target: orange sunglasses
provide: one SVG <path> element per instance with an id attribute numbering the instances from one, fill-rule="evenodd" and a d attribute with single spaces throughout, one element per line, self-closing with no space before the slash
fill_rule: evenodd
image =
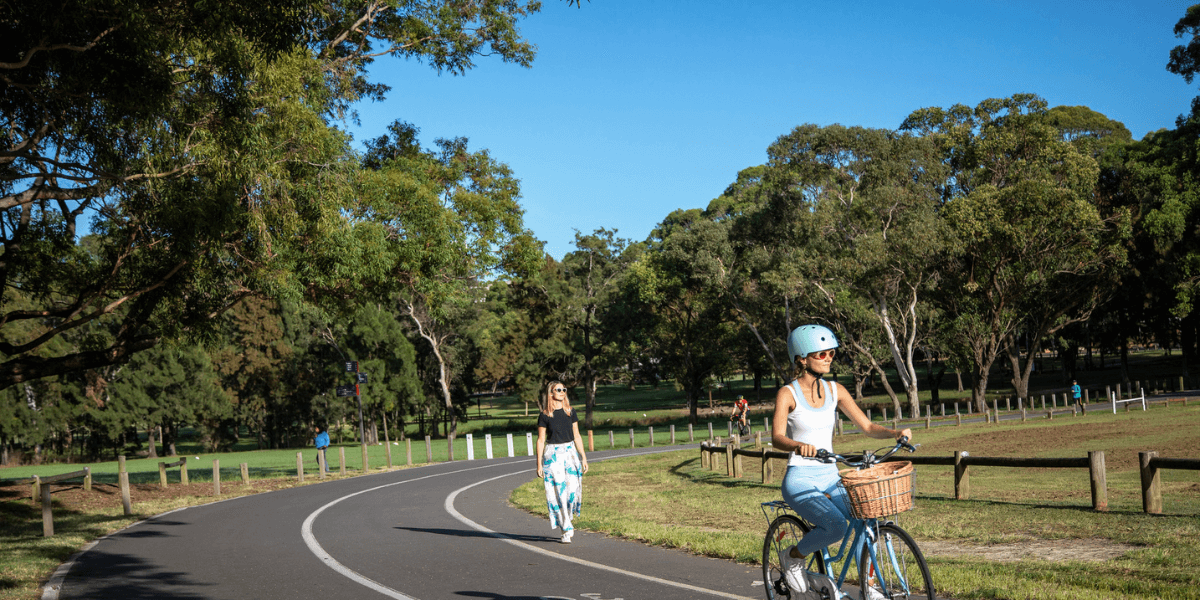
<path id="1" fill-rule="evenodd" d="M 825 359 L 826 357 L 833 358 L 836 354 L 836 349 L 830 349 L 832 350 L 827 350 L 810 353 L 807 357 L 819 359 Z"/>

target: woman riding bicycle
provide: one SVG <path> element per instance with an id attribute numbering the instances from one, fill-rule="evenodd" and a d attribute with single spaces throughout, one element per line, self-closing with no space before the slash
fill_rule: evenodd
<path id="1" fill-rule="evenodd" d="M 847 528 L 850 511 L 836 466 L 813 459 L 821 448 L 832 453 L 832 436 L 837 421 L 836 410 L 840 410 L 868 437 L 878 439 L 912 437 L 911 429 L 894 430 L 869 421 L 845 387 L 838 383 L 822 380 L 823 376 L 829 372 L 838 342 L 833 332 L 825 326 L 812 324 L 799 327 L 792 331 L 787 341 L 788 349 L 794 368 L 793 381 L 777 390 L 771 440 L 775 449 L 792 452 L 781 488 L 783 497 L 792 510 L 814 526 L 797 544 L 780 552 L 780 560 L 789 588 L 802 593 L 808 589 L 803 570 L 806 556 L 842 540 Z"/>

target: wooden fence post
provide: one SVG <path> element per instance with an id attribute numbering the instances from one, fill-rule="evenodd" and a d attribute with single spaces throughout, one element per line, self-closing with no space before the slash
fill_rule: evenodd
<path id="1" fill-rule="evenodd" d="M 961 426 L 962 424 L 962 417 L 961 413 L 956 413 L 956 426 Z"/>
<path id="2" fill-rule="evenodd" d="M 1158 469 L 1150 464 L 1152 458 L 1157 457 L 1157 451 L 1139 452 L 1140 477 L 1142 490 L 1143 509 L 1146 514 L 1162 514 L 1162 501 L 1160 480 Z"/>
<path id="3" fill-rule="evenodd" d="M 1105 457 L 1103 451 L 1088 451 L 1090 478 L 1091 482 L 1093 509 L 1099 511 L 1107 511 L 1108 506 L 1107 499 Z"/>
<path id="4" fill-rule="evenodd" d="M 296 470 L 299 483 L 304 483 L 303 452 L 297 452 L 296 457 Z"/>
<path id="5" fill-rule="evenodd" d="M 731 442 L 725 446 L 725 452 L 727 476 L 732 477 L 735 475 L 734 458 L 734 446 L 731 438 Z"/>
<path id="6" fill-rule="evenodd" d="M 689 422 L 688 425 L 688 432 L 689 442 L 694 442 L 694 429 L 693 424 Z"/>
<path id="7" fill-rule="evenodd" d="M 610 440 L 610 448 L 615 448 L 615 438 L 614 433 L 611 429 L 610 431 L 609 429 L 608 436 Z"/>
<path id="8" fill-rule="evenodd" d="M 365 473 L 369 472 L 368 455 L 368 449 L 366 443 L 362 443 L 360 447 L 361 447 L 362 463 L 362 471 Z"/>
<path id="9" fill-rule="evenodd" d="M 675 425 L 671 423 L 670 428 L 670 435 L 671 445 L 676 445 L 676 438 Z"/>
<path id="10" fill-rule="evenodd" d="M 51 506 L 51 484 L 48 483 L 41 488 L 41 496 L 43 523 L 43 533 L 44 537 L 52 537 L 54 534 L 53 520 Z"/>
<path id="11" fill-rule="evenodd" d="M 406 465 L 410 467 L 413 463 L 411 443 L 411 438 L 405 438 L 406 454 Z M 511 435 L 510 438 L 510 457 L 512 453 Z"/>
<path id="12" fill-rule="evenodd" d="M 709 440 L 715 439 L 714 438 L 713 426 L 711 422 L 712 421 L 708 422 L 708 436 Z"/>
<path id="13" fill-rule="evenodd" d="M 132 512 L 131 507 L 131 503 L 128 474 L 125 462 L 125 456 L 122 455 L 118 457 L 118 477 L 123 509 L 125 516 L 131 516 Z"/>
<path id="14" fill-rule="evenodd" d="M 214 491 L 214 495 L 221 496 L 221 485 L 219 461 L 218 459 L 214 459 L 212 468 Z"/>
<path id="15" fill-rule="evenodd" d="M 700 451 L 701 465 L 702 470 L 708 470 L 708 453 L 707 449 L 706 444 L 702 443 L 700 447 Z"/>
<path id="16" fill-rule="evenodd" d="M 431 438 L 428 434 L 424 438 L 427 457 L 427 464 L 432 462 L 432 453 Z"/>
<path id="17" fill-rule="evenodd" d="M 166 488 L 168 484 L 167 481 L 166 468 L 164 462 L 159 462 L 158 464 L 160 479 L 160 487 Z"/>
<path id="18" fill-rule="evenodd" d="M 339 450 L 339 461 L 340 475 L 345 477 L 346 473 L 345 447 L 340 445 Z"/>
<path id="19" fill-rule="evenodd" d="M 84 467 L 84 469 L 87 473 L 84 480 L 84 491 L 91 491 L 92 487 L 92 477 L 90 467 Z"/>
<path id="20" fill-rule="evenodd" d="M 240 463 L 240 469 L 241 477 L 243 485 L 249 485 L 250 482 L 249 477 L 248 467 L 248 463 Z"/>
<path id="21" fill-rule="evenodd" d="M 772 483 L 773 474 L 772 471 L 772 461 L 769 457 L 766 448 L 762 448 L 761 471 L 762 483 L 767 484 Z"/>
<path id="22" fill-rule="evenodd" d="M 630 428 L 629 431 L 630 445 L 630 449 L 635 448 L 635 432 L 633 428 Z"/>
<path id="23" fill-rule="evenodd" d="M 185 485 L 189 484 L 188 468 L 187 466 L 186 457 L 181 459 L 180 470 L 180 474 L 181 484 Z"/>
<path id="24" fill-rule="evenodd" d="M 386 460 L 387 469 L 393 469 L 393 462 L 390 443 L 389 445 L 386 440 L 384 444 L 385 448 Z"/>
<path id="25" fill-rule="evenodd" d="M 453 443 L 455 435 L 451 434 L 447 436 L 448 452 L 448 460 L 452 462 L 454 459 L 454 448 Z"/>
<path id="26" fill-rule="evenodd" d="M 649 442 L 649 446 L 654 446 L 654 431 L 652 426 L 650 426 L 649 428 L 648 426 Z"/>
<path id="27" fill-rule="evenodd" d="M 968 466 L 963 462 L 964 454 L 962 451 L 955 451 L 954 457 L 955 495 L 956 500 L 965 500 L 969 498 L 969 479 Z"/>

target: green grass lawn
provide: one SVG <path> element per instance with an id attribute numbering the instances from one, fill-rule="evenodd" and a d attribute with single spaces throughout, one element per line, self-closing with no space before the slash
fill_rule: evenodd
<path id="1" fill-rule="evenodd" d="M 1092 413 L 1085 416 L 997 425 L 975 425 L 914 430 L 922 454 L 949 455 L 960 449 L 979 456 L 1053 457 L 1084 456 L 1089 449 L 1106 452 L 1109 511 L 1091 511 L 1090 483 L 1086 469 L 971 468 L 971 499 L 954 500 L 952 467 L 918 466 L 917 508 L 896 519 L 927 549 L 936 587 L 956 599 L 1133 599 L 1200 598 L 1200 473 L 1193 471 L 1162 471 L 1164 515 L 1147 515 L 1142 512 L 1136 452 L 1156 449 L 1162 456 L 1200 458 L 1200 405 L 1167 407 L 1157 406 L 1146 412 Z M 756 469 L 747 465 L 744 479 L 728 478 L 719 459 L 719 471 L 702 470 L 697 450 L 594 463 L 585 480 L 584 511 L 576 523 L 582 528 L 707 555 L 758 564 L 766 522 L 758 504 L 780 498 L 778 484 L 761 484 Z M 534 480 L 513 491 L 512 503 L 538 514 L 546 514 L 545 501 L 540 481 Z M 837 438 L 834 448 L 843 453 L 883 444 L 856 434 Z M 1104 560 L 1082 560 L 1093 553 Z M 777 483 L 783 468 L 775 468 Z"/>

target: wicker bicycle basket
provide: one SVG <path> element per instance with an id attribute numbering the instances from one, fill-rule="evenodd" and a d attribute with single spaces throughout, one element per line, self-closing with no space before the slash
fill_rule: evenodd
<path id="1" fill-rule="evenodd" d="M 915 471 L 911 462 L 901 461 L 878 464 L 861 470 L 841 470 L 841 485 L 845 488 L 853 517 L 860 519 L 877 518 L 911 510 L 913 506 L 913 491 L 915 487 Z"/>

